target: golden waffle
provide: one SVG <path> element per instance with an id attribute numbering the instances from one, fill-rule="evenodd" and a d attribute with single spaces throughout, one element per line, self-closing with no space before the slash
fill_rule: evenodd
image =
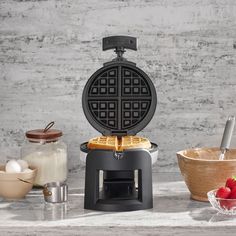
<path id="1" fill-rule="evenodd" d="M 147 149 L 151 148 L 151 144 L 149 140 L 146 138 L 141 137 L 137 136 L 123 136 L 121 140 L 121 145 L 119 147 L 119 151 L 122 151 L 128 149 L 142 148 Z"/>
<path id="2" fill-rule="evenodd" d="M 91 149 L 100 149 L 117 150 L 118 148 L 118 140 L 116 136 L 101 136 L 99 137 L 93 138 L 89 140 L 88 144 L 88 148 Z"/>
<path id="3" fill-rule="evenodd" d="M 119 138 L 116 136 L 102 136 L 94 138 L 88 141 L 88 148 L 91 149 L 105 149 L 118 151 L 122 151 L 128 149 L 132 149 L 143 148 L 147 149 L 151 148 L 151 144 L 149 140 L 146 138 L 141 137 L 137 136 L 124 136 L 120 138 Z"/>

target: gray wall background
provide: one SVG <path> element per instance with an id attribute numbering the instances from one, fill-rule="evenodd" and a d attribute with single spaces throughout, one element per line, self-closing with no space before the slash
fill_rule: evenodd
<path id="1" fill-rule="evenodd" d="M 49 121 L 56 120 L 56 127 L 64 131 L 64 139 L 69 147 L 69 166 L 71 170 L 81 167 L 79 160 L 79 144 L 99 134 L 87 122 L 83 113 L 81 103 L 82 90 L 88 78 L 105 62 L 113 58 L 115 54 L 111 51 L 101 52 L 101 40 L 104 36 L 115 35 L 129 35 L 138 37 L 140 49 L 136 52 L 127 52 L 126 57 L 133 61 L 150 76 L 156 87 L 158 98 L 158 105 L 156 113 L 150 124 L 139 134 L 148 137 L 153 141 L 159 144 L 160 150 L 158 162 L 153 169 L 161 171 L 178 171 L 175 152 L 186 148 L 206 146 L 219 146 L 227 116 L 231 114 L 236 115 L 236 51 L 232 48 L 236 40 L 236 0 L 230 0 L 124 0 L 93 0 L 89 1 L 75 0 L 42 1 L 0 0 L 0 151 L 0 161 L 5 161 L 6 156 L 19 156 L 20 147 L 23 143 L 25 131 L 36 128 L 43 128 Z M 231 146 L 236 146 L 235 131 Z"/>

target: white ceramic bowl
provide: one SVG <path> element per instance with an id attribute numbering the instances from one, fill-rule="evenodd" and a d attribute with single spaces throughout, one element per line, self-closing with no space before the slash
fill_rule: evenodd
<path id="1" fill-rule="evenodd" d="M 0 197 L 2 197 L 8 199 L 17 199 L 22 198 L 32 189 L 33 185 L 34 184 L 29 184 L 35 182 L 34 181 L 35 177 L 36 177 L 37 169 L 33 167 L 28 167 L 33 171 L 29 172 L 13 173 L 0 172 Z M 4 165 L 0 165 L 0 170 L 2 171 L 6 170 Z M 31 183 L 27 183 L 18 179 L 22 179 Z"/>

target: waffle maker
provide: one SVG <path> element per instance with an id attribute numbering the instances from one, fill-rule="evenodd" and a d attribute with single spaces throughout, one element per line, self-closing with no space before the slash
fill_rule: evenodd
<path id="1" fill-rule="evenodd" d="M 90 77 L 85 86 L 83 91 L 82 100 L 83 109 L 86 117 L 90 124 L 104 136 L 114 135 L 119 137 L 127 135 L 135 135 L 147 125 L 153 117 L 156 107 L 157 100 L 155 88 L 152 82 L 148 76 L 132 62 L 126 60 L 123 56 L 125 49 L 137 50 L 137 42 L 136 38 L 127 36 L 112 36 L 103 38 L 103 50 L 115 49 L 117 57 L 111 61 L 106 63 Z M 138 148 L 125 150 L 121 152 L 111 150 L 93 149 L 89 150 L 86 143 L 81 144 L 80 148 L 82 152 L 86 153 L 85 191 L 84 204 L 84 209 L 89 209 L 107 211 L 127 211 L 153 208 L 152 179 L 152 153 L 157 151 L 157 145 L 153 142 L 151 149 L 146 149 Z"/>

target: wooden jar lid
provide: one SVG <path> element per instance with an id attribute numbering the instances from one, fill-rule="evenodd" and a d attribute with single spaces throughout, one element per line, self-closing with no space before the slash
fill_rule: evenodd
<path id="1" fill-rule="evenodd" d="M 31 130 L 26 132 L 26 137 L 30 139 L 43 139 L 47 140 L 50 139 L 54 139 L 58 138 L 62 136 L 62 131 L 53 129 L 49 130 L 45 132 L 44 133 L 44 129 L 37 129 L 35 130 Z"/>
<path id="2" fill-rule="evenodd" d="M 62 136 L 63 134 L 61 130 L 51 129 L 51 127 L 55 124 L 54 122 L 50 122 L 45 128 L 46 129 L 40 129 L 30 130 L 26 132 L 26 137 L 30 139 L 40 139 L 49 140 L 56 139 Z"/>

